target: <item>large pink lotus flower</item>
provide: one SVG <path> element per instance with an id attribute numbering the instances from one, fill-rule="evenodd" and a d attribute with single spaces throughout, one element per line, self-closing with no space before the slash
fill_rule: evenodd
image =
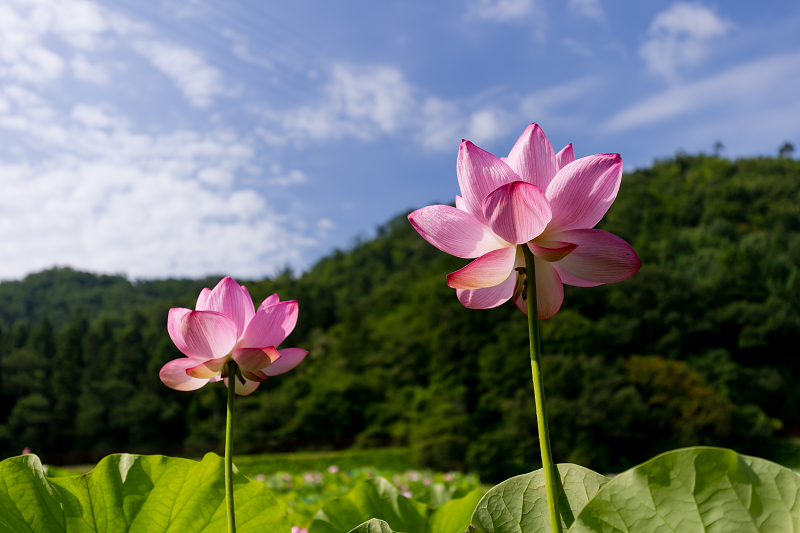
<path id="1" fill-rule="evenodd" d="M 256 310 L 247 289 L 229 277 L 224 277 L 213 290 L 203 289 L 198 299 L 195 310 L 180 308 L 171 308 L 168 317 L 168 332 L 175 345 L 187 357 L 171 361 L 160 370 L 160 378 L 168 386 L 177 390 L 188 391 L 198 389 L 207 383 L 224 380 L 227 387 L 231 378 L 235 380 L 235 393 L 247 396 L 271 376 L 281 374 L 297 366 L 309 352 L 298 348 L 275 349 L 295 327 L 298 314 L 298 303 L 294 301 L 280 302 L 277 293 L 269 297 Z M 241 378 L 222 374 L 230 360 L 236 362 L 241 372 Z"/>
<path id="2" fill-rule="evenodd" d="M 535 257 L 535 271 L 538 315 L 541 320 L 554 316 L 563 303 L 563 284 L 587 287 L 624 280 L 636 273 L 642 264 L 628 243 L 613 234 L 593 228 L 602 218 L 616 197 L 622 177 L 622 161 L 619 154 L 592 155 L 575 161 L 572 143 L 556 154 L 546 136 L 537 124 L 531 124 L 517 141 L 507 158 L 500 159 L 467 141 L 461 141 L 456 170 L 462 195 L 456 197 L 456 208 L 437 204 L 410 213 L 409 220 L 422 237 L 441 250 L 457 257 L 478 259 L 447 276 L 449 286 L 457 289 L 457 295 L 464 307 L 485 309 L 496 307 L 510 299 L 527 315 L 527 305 L 521 297 L 526 280 L 524 256 L 520 245 L 527 245 Z"/>

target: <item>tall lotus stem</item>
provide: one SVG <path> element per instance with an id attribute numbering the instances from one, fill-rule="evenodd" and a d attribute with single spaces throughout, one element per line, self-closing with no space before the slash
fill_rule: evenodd
<path id="1" fill-rule="evenodd" d="M 534 391 L 539 440 L 543 467 L 548 508 L 552 533 L 562 533 L 561 517 L 558 508 L 559 495 L 556 484 L 556 473 L 552 458 L 541 368 L 541 355 L 536 286 L 535 266 L 534 257 L 528 246 L 524 243 L 521 247 L 525 257 L 527 288 L 527 301 L 532 379 Z"/>
<path id="2" fill-rule="evenodd" d="M 228 384 L 227 407 L 226 433 L 225 452 L 225 488 L 227 513 L 228 533 L 235 533 L 235 518 L 233 492 L 232 451 L 232 434 L 235 394 L 238 365 L 235 362 L 231 361 L 227 363 Z"/>

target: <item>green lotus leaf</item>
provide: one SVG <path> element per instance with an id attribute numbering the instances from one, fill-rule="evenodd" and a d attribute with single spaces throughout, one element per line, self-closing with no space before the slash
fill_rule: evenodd
<path id="1" fill-rule="evenodd" d="M 451 500 L 430 512 L 426 531 L 430 533 L 462 533 L 468 526 L 470 522 L 471 516 L 476 506 L 483 497 L 483 492 L 476 489 L 461 498 Z"/>
<path id="2" fill-rule="evenodd" d="M 426 523 L 427 505 L 405 497 L 386 479 L 378 477 L 360 482 L 347 494 L 324 505 L 314 518 L 309 529 L 309 533 L 346 533 L 374 517 L 386 522 L 392 530 L 413 533 L 420 533 L 424 531 Z"/>
<path id="3" fill-rule="evenodd" d="M 398 532 L 393 532 L 386 522 L 374 518 L 358 526 L 350 531 L 349 533 L 400 533 Z"/>
<path id="4" fill-rule="evenodd" d="M 106 533 L 213 532 L 223 533 L 227 532 L 223 459 L 210 452 L 201 462 L 163 456 L 112 455 L 105 458 L 88 474 L 70 477 L 47 478 L 38 457 L 31 455 L 11 458 L 0 462 L 0 532 L 27 533 L 77 533 L 102 532 Z M 276 499 L 262 484 L 235 472 L 234 485 L 237 529 L 240 533 L 269 531 L 279 533 L 288 533 L 291 527 Z"/>
<path id="5" fill-rule="evenodd" d="M 800 531 L 800 477 L 791 470 L 766 460 L 738 454 L 732 450 L 704 447 L 695 447 L 665 453 L 617 476 L 602 488 L 581 511 L 569 533 L 607 532 L 644 533 L 669 532 L 692 533 L 776 533 Z"/>
<path id="6" fill-rule="evenodd" d="M 479 502 L 471 518 L 470 530 L 482 533 L 550 533 L 551 529 L 547 505 L 543 469 L 511 478 L 489 490 Z M 608 478 L 583 467 L 572 464 L 557 464 L 561 494 L 559 498 L 559 508 L 564 529 L 569 528 L 583 508 L 604 484 L 609 482 Z"/>
<path id="7" fill-rule="evenodd" d="M 386 527 L 390 531 L 412 533 L 462 533 L 468 526 L 472 511 L 483 494 L 476 489 L 462 498 L 453 499 L 434 509 L 419 501 L 405 497 L 388 481 L 381 477 L 360 482 L 347 494 L 324 505 L 314 518 L 309 528 L 309 533 L 345 533 L 353 531 L 385 532 L 378 527 Z M 368 527 L 373 529 L 356 529 L 361 527 Z"/>

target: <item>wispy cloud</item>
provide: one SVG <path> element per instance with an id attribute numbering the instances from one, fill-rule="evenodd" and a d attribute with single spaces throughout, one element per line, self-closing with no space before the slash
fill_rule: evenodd
<path id="1" fill-rule="evenodd" d="M 605 22 L 605 13 L 599 0 L 569 0 L 568 4 L 569 10 L 573 13 L 584 17 L 589 18 L 601 23 Z"/>
<path id="2" fill-rule="evenodd" d="M 280 165 L 274 164 L 271 169 L 272 175 L 266 179 L 268 184 L 283 187 L 287 187 L 307 183 L 309 180 L 308 176 L 303 172 L 297 169 L 286 171 L 283 170 Z"/>
<path id="3" fill-rule="evenodd" d="M 517 22 L 527 18 L 536 12 L 536 5 L 533 0 L 472 0 L 468 5 L 466 17 L 471 18 L 497 22 Z"/>
<path id="4" fill-rule="evenodd" d="M 89 82 L 98 85 L 104 85 L 108 83 L 110 78 L 109 69 L 102 65 L 90 62 L 84 55 L 79 53 L 74 56 L 70 61 L 69 65 L 73 76 L 79 80 Z"/>
<path id="5" fill-rule="evenodd" d="M 194 107 L 210 106 L 224 91 L 223 75 L 196 51 L 160 37 L 149 26 L 121 16 L 94 3 L 80 0 L 41 0 L 34 2 L 0 0 L 0 245 L 0 278 L 11 278 L 58 264 L 102 272 L 122 272 L 134 277 L 197 276 L 223 272 L 245 278 L 263 276 L 289 264 L 301 266 L 303 250 L 316 242 L 309 233 L 318 233 L 322 227 L 303 229 L 288 206 L 272 205 L 262 192 L 270 179 L 284 179 L 273 188 L 306 179 L 294 169 L 277 175 L 262 171 L 256 141 L 213 123 L 174 129 L 139 124 L 138 117 L 102 98 L 113 96 L 117 88 L 112 73 L 138 68 L 147 75 L 162 70 Z M 73 80 L 97 85 L 90 97 L 52 97 Z M 150 64 L 137 60 L 134 54 L 110 56 L 104 53 L 110 48 L 132 50 L 145 56 Z M 239 185 L 245 176 L 250 184 L 259 180 L 260 189 Z"/>
<path id="6" fill-rule="evenodd" d="M 290 141 L 302 143 L 308 140 L 332 140 L 346 138 L 356 138 L 364 140 L 371 140 L 382 134 L 393 133 L 402 127 L 408 119 L 408 115 L 414 105 L 414 89 L 399 70 L 388 66 L 364 66 L 337 64 L 331 70 L 330 79 L 322 88 L 317 102 L 285 111 L 262 110 L 262 114 L 270 120 L 272 129 L 277 126 L 277 133 L 268 137 L 271 141 L 279 143 Z"/>
<path id="7" fill-rule="evenodd" d="M 521 116 L 533 117 L 537 120 L 558 116 L 563 105 L 579 98 L 600 85 L 600 80 L 594 77 L 586 77 L 530 94 L 505 98 L 498 102 L 495 94 L 456 99 L 432 95 L 408 81 L 398 69 L 388 66 L 360 66 L 339 64 L 332 68 L 329 80 L 323 87 L 317 103 L 288 110 L 261 109 L 257 111 L 266 119 L 259 131 L 263 138 L 275 145 L 294 143 L 301 146 L 311 142 L 325 142 L 351 138 L 374 142 L 383 137 L 393 136 L 416 142 L 426 151 L 451 151 L 464 137 L 480 144 L 485 144 L 508 135 Z"/>
<path id="8" fill-rule="evenodd" d="M 155 135 L 138 133 L 130 128 L 126 119 L 90 105 L 77 105 L 66 117 L 26 92 L 4 90 L 1 101 L 0 130 L 15 131 L 18 137 L 34 143 L 50 157 L 24 158 L 16 164 L 0 163 L 0 254 L 5 259 L 0 266 L 0 277 L 6 278 L 58 264 L 105 272 L 124 272 L 134 277 L 199 276 L 214 272 L 226 272 L 243 277 L 261 276 L 287 264 L 299 264 L 302 248 L 315 241 L 293 229 L 289 217 L 274 214 L 276 209 L 256 190 L 233 187 L 233 175 L 253 166 L 254 148 L 231 133 L 215 131 L 204 133 L 185 130 Z"/>
<path id="9" fill-rule="evenodd" d="M 683 67 L 697 65 L 707 56 L 709 44 L 713 39 L 724 36 L 733 25 L 730 21 L 722 19 L 712 10 L 699 4 L 679 2 L 655 16 L 648 33 L 648 40 L 642 46 L 639 51 L 649 71 L 672 82 L 678 81 L 679 70 Z"/>
<path id="10" fill-rule="evenodd" d="M 156 67 L 169 76 L 193 106 L 202 108 L 210 105 L 214 97 L 224 94 L 224 86 L 222 82 L 222 75 L 220 71 L 205 61 L 203 57 L 192 49 L 166 41 L 144 39 L 133 42 L 133 47 L 150 61 Z"/>
<path id="11" fill-rule="evenodd" d="M 274 63 L 269 59 L 253 53 L 250 49 L 247 39 L 239 33 L 229 29 L 224 29 L 222 32 L 223 37 L 229 39 L 232 45 L 232 51 L 235 57 L 247 63 L 256 65 L 268 70 L 274 69 Z"/>
<path id="12" fill-rule="evenodd" d="M 427 151 L 451 151 L 455 148 L 463 137 L 479 144 L 488 143 L 509 133 L 512 121 L 512 114 L 501 108 L 493 106 L 481 106 L 476 109 L 465 102 L 450 101 L 432 97 L 425 100 L 422 106 L 420 119 L 417 132 L 414 136 L 415 140 Z"/>
<path id="13" fill-rule="evenodd" d="M 522 100 L 520 107 L 524 115 L 535 117 L 539 120 L 560 111 L 563 106 L 585 96 L 602 85 L 602 80 L 594 76 L 586 76 L 526 95 Z"/>
<path id="14" fill-rule="evenodd" d="M 764 59 L 733 68 L 715 76 L 692 83 L 672 87 L 661 93 L 638 102 L 619 112 L 610 118 L 605 129 L 611 132 L 623 131 L 662 122 L 700 110 L 726 109 L 738 117 L 744 127 L 746 121 L 742 114 L 752 115 L 761 110 L 784 107 L 786 103 L 796 99 L 796 95 L 800 93 L 800 53 Z"/>

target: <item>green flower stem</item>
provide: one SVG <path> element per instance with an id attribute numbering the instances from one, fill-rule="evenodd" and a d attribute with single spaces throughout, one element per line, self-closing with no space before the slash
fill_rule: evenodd
<path id="1" fill-rule="evenodd" d="M 225 488 L 227 513 L 228 533 L 235 533 L 235 518 L 233 492 L 232 450 L 232 432 L 234 411 L 235 389 L 237 377 L 237 365 L 234 361 L 227 362 L 228 370 L 228 386 L 226 431 L 225 454 Z"/>
<path id="2" fill-rule="evenodd" d="M 561 518 L 558 509 L 559 494 L 557 490 L 556 479 L 556 473 L 552 458 L 541 368 L 541 355 L 536 286 L 535 266 L 534 257 L 528 246 L 523 243 L 522 247 L 525 259 L 527 287 L 527 302 L 532 378 L 534 391 L 540 447 L 544 474 L 546 494 L 552 533 L 562 533 Z"/>

